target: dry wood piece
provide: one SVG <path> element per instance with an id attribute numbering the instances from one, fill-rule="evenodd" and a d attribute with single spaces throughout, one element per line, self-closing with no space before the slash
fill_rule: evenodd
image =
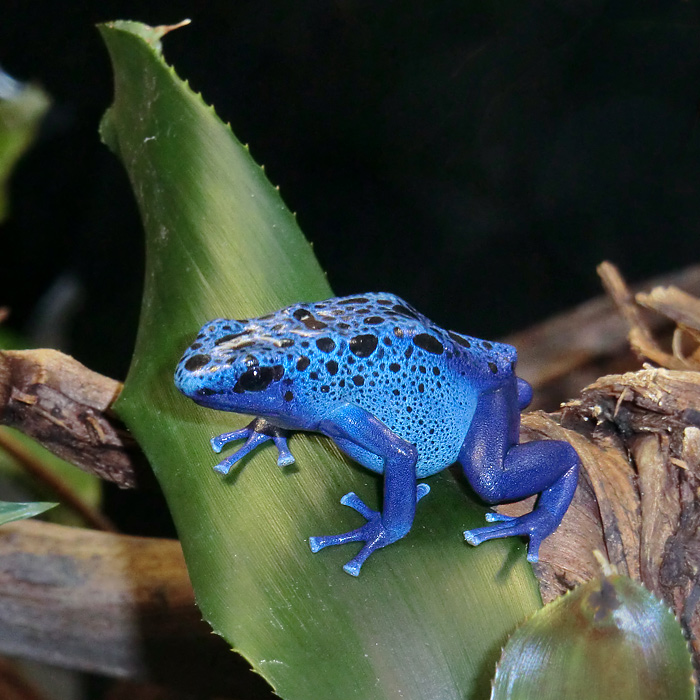
<path id="1" fill-rule="evenodd" d="M 141 451 L 109 409 L 119 393 L 122 384 L 88 369 L 72 358 L 57 351 L 43 350 L 0 351 L 0 424 L 16 427 L 37 440 L 55 454 L 89 472 L 126 488 L 152 480 L 150 469 Z"/>
<path id="2" fill-rule="evenodd" d="M 102 533 L 29 520 L 5 525 L 0 529 L 0 653 L 43 661 L 56 665 L 118 677 L 157 681 L 194 692 L 200 697 L 216 693 L 230 697 L 269 698 L 269 687 L 200 619 L 179 542 Z"/>

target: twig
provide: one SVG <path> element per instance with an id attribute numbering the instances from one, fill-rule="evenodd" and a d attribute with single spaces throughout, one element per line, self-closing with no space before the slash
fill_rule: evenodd
<path id="1" fill-rule="evenodd" d="M 19 462 L 23 469 L 51 490 L 59 501 L 82 517 L 88 525 L 98 530 L 114 532 L 118 530 L 109 519 L 88 504 L 72 489 L 62 480 L 53 473 L 18 440 L 5 430 L 0 430 L 0 447 L 8 453 Z"/>

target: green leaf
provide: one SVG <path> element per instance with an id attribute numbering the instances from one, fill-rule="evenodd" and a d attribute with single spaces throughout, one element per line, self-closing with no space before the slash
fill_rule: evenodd
<path id="1" fill-rule="evenodd" d="M 21 503 L 5 502 L 0 501 L 0 525 L 14 521 L 34 517 L 56 506 L 56 503 L 40 502 Z"/>
<path id="2" fill-rule="evenodd" d="M 540 610 L 512 636 L 504 650 L 495 681 L 492 700 L 543 700 L 569 698 L 584 698 L 591 700 L 692 700 L 694 693 L 691 658 L 680 626 L 669 609 L 641 585 L 624 576 L 615 575 L 590 581 Z"/>
<path id="3" fill-rule="evenodd" d="M 17 161 L 33 141 L 40 123 L 50 104 L 50 100 L 44 91 L 37 86 L 16 81 L 0 69 L 0 222 L 6 217 L 8 208 L 6 189 L 8 179 Z"/>
<path id="4" fill-rule="evenodd" d="M 357 544 L 310 553 L 308 536 L 341 532 L 361 524 L 361 517 L 338 503 L 341 496 L 352 490 L 376 508 L 381 491 L 380 479 L 341 456 L 329 439 L 301 434 L 290 439 L 296 468 L 279 470 L 274 449 L 258 449 L 225 480 L 211 470 L 218 460 L 209 447 L 209 437 L 246 424 L 251 418 L 201 409 L 180 395 L 173 386 L 173 372 L 180 355 L 206 320 L 217 317 L 243 318 L 261 315 L 293 302 L 319 300 L 333 294 L 295 220 L 246 149 L 161 58 L 158 44 L 164 30 L 119 21 L 100 27 L 115 69 L 115 98 L 102 123 L 102 137 L 126 165 L 147 233 L 147 269 L 141 320 L 133 362 L 116 409 L 145 449 L 164 491 L 178 530 L 200 608 L 213 629 L 227 639 L 286 698 L 460 698 L 486 698 L 499 648 L 516 624 L 540 605 L 538 590 L 519 541 L 493 542 L 475 549 L 464 544 L 462 530 L 483 523 L 484 508 L 471 504 L 462 487 L 447 471 L 431 479 L 432 492 L 421 502 L 412 532 L 404 539 L 372 555 L 358 580 L 344 573 L 341 566 L 357 552 Z"/>

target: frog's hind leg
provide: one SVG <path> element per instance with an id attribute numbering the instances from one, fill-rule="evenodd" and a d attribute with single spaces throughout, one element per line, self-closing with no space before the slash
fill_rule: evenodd
<path id="1" fill-rule="evenodd" d="M 466 477 L 478 495 L 488 503 L 495 503 L 519 500 L 534 494 L 541 494 L 532 513 L 515 518 L 494 513 L 487 514 L 486 519 L 496 524 L 465 531 L 465 540 L 475 546 L 490 539 L 524 535 L 529 537 L 528 561 L 537 562 L 540 543 L 557 529 L 573 497 L 578 481 L 579 457 L 571 445 L 562 441 L 537 441 L 524 444 L 513 444 L 517 441 L 519 418 L 506 392 L 498 390 L 481 397 L 459 457 Z"/>
<path id="2" fill-rule="evenodd" d="M 418 455 L 416 448 L 396 434 L 369 412 L 353 404 L 342 404 L 320 423 L 317 430 L 334 439 L 341 448 L 352 456 L 353 446 L 381 457 L 384 462 L 384 495 L 382 512 L 373 511 L 355 493 L 347 493 L 340 502 L 352 508 L 366 518 L 367 522 L 355 530 L 343 534 L 308 538 L 313 553 L 325 547 L 356 541 L 361 541 L 365 543 L 358 555 L 342 567 L 346 572 L 355 576 L 359 575 L 361 566 L 374 551 L 398 540 L 409 532 L 414 519 L 416 502 L 430 491 L 428 485 L 416 483 L 416 466 Z"/>
<path id="3" fill-rule="evenodd" d="M 287 445 L 287 431 L 273 425 L 264 419 L 256 418 L 247 426 L 238 430 L 222 434 L 211 439 L 210 443 L 214 452 L 220 453 L 223 447 L 230 442 L 243 439 L 247 439 L 244 445 L 231 455 L 217 464 L 214 468 L 219 473 L 226 475 L 234 464 L 265 442 L 272 440 L 278 450 L 277 464 L 281 467 L 293 464 L 295 460 Z"/>

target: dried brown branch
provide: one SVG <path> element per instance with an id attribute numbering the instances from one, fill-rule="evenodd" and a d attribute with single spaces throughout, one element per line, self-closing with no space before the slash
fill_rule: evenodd
<path id="1" fill-rule="evenodd" d="M 152 476 L 144 456 L 124 427 L 109 410 L 121 388 L 120 383 L 90 370 L 72 358 L 57 351 L 43 350 L 0 351 L 0 424 L 15 427 L 34 438 L 52 452 L 81 468 L 127 489 L 151 481 Z"/>
<path id="2" fill-rule="evenodd" d="M 697 347 L 686 357 L 679 355 L 677 341 L 669 353 L 653 335 L 639 302 L 679 324 L 680 332 L 698 331 L 700 302 L 676 289 L 660 289 L 633 297 L 618 272 L 607 264 L 601 270 L 606 286 L 627 320 L 631 342 L 638 354 L 663 366 L 601 377 L 555 415 L 529 414 L 523 417 L 523 434 L 526 439 L 548 438 L 570 440 L 582 459 L 582 474 L 574 501 L 558 531 L 543 544 L 537 572 L 545 600 L 550 600 L 574 585 L 595 575 L 598 568 L 591 553 L 597 548 L 621 571 L 640 581 L 670 605 L 682 623 L 698 663 L 700 657 L 700 584 L 697 573 L 700 569 L 700 542 L 697 537 L 700 516 L 700 373 L 688 367 L 697 367 Z M 518 504 L 506 508 L 511 513 L 525 506 Z"/>
<path id="3" fill-rule="evenodd" d="M 200 697 L 215 693 L 229 697 L 270 698 L 268 686 L 200 619 L 178 541 L 133 537 L 66 527 L 31 520 L 7 524 L 0 528 L 0 653 L 111 676 L 155 681 L 195 692 Z"/>

